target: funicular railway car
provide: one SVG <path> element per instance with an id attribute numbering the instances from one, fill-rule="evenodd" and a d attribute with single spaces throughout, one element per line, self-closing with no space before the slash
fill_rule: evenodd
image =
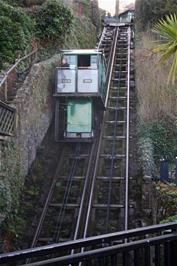
<path id="1" fill-rule="evenodd" d="M 56 70 L 56 83 L 54 96 L 55 98 L 55 141 L 88 141 L 92 140 L 99 123 L 99 115 L 105 108 L 106 84 L 106 64 L 104 56 L 102 52 L 98 50 L 66 50 L 62 51 L 61 62 L 60 66 Z"/>

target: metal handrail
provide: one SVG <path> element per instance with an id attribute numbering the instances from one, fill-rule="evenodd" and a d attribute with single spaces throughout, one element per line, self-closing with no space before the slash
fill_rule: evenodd
<path id="1" fill-rule="evenodd" d="M 8 77 L 8 76 L 19 64 L 21 62 L 27 59 L 34 54 L 37 53 L 38 49 L 37 49 L 33 51 L 27 55 L 17 60 L 15 64 L 11 66 L 9 70 L 4 74 L 4 78 L 2 79 L 0 83 L 0 87 L 3 85 Z"/>
<path id="2" fill-rule="evenodd" d="M 7 80 L 12 71 L 22 62 L 29 58 L 35 54 L 37 54 L 38 50 L 39 49 L 35 49 L 35 50 L 21 58 L 17 60 L 15 64 L 10 67 L 4 75 L 4 76 L 1 81 L 0 84 L 0 90 L 4 84 L 5 86 L 5 93 L 4 91 L 5 96 L 6 97 L 4 97 L 7 102 Z"/>
<path id="3" fill-rule="evenodd" d="M 94 259 L 100 260 L 100 264 L 102 262 L 101 258 L 108 258 L 111 256 L 116 256 L 116 255 L 121 253 L 122 252 L 126 253 L 127 252 L 136 250 L 142 248 L 150 248 L 150 246 L 153 246 L 161 244 L 165 244 L 176 241 L 177 240 L 177 236 L 176 232 L 171 234 L 165 235 L 163 236 L 153 237 L 128 243 L 120 244 L 115 245 L 110 247 L 104 247 L 97 249 L 93 250 L 66 256 L 54 258 L 52 259 L 47 259 L 39 262 L 35 262 L 27 265 L 30 265 L 28 266 L 53 265 L 62 265 L 60 266 L 68 265 L 69 262 L 71 266 L 75 264 L 73 263 L 77 263 L 84 262 L 88 260 L 92 261 Z M 124 265 L 129 265 L 127 264 L 121 264 Z M 149 263 L 145 265 L 150 265 Z M 170 264 L 168 263 L 168 265 L 172 265 Z"/>
<path id="4" fill-rule="evenodd" d="M 15 112 L 16 110 L 16 109 L 12 107 L 0 100 L 0 106 L 1 106 L 9 110 L 10 111 Z"/>
<path id="5" fill-rule="evenodd" d="M 122 244 L 125 246 L 118 245 L 114 246 L 114 245 L 116 241 L 132 238 L 142 237 L 143 236 L 147 236 L 151 234 L 162 234 L 170 230 L 167 235 L 163 236 L 169 238 L 171 237 L 176 239 L 177 235 L 176 233 L 177 229 L 177 222 L 172 222 L 174 223 L 170 223 L 150 226 L 137 229 L 133 229 L 125 231 L 98 236 L 81 239 L 70 241 L 64 243 L 60 243 L 39 247 L 23 250 L 21 250 L 4 254 L 0 254 L 0 264 L 5 263 L 12 261 L 14 262 L 23 259 L 29 258 L 33 258 L 38 256 L 42 256 L 66 250 L 79 249 L 79 248 L 91 246 L 96 248 L 91 252 L 97 252 L 98 245 L 102 245 L 104 242 L 104 245 L 109 244 L 109 249 L 110 253 L 113 247 L 117 248 L 115 249 L 125 248 L 129 245 L 134 246 L 132 245 L 140 244 L 139 240 L 128 243 Z M 146 242 L 150 243 L 149 242 L 149 238 L 142 240 L 142 244 Z M 85 253 L 79 253 L 79 256 L 84 256 Z M 39 266 L 39 263 L 35 264 Z"/>

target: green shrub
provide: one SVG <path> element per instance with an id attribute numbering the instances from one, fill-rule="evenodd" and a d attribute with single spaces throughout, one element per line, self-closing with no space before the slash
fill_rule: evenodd
<path id="1" fill-rule="evenodd" d="M 51 0 L 53 1 L 48 1 L 41 6 L 36 12 L 35 16 L 36 24 L 36 31 L 37 37 L 38 37 L 43 40 L 50 42 L 58 42 L 62 40 L 67 33 L 69 33 L 71 28 L 72 24 L 73 17 L 70 10 L 62 5 L 57 1 L 55 0 Z"/>
<path id="2" fill-rule="evenodd" d="M 140 135 L 144 138 L 148 137 L 151 139 L 153 147 L 154 157 L 154 158 L 157 164 L 159 161 L 161 157 L 165 158 L 169 160 L 169 162 L 173 163 L 177 154 L 177 126 L 175 122 L 175 119 L 169 116 L 166 116 L 159 121 L 149 124 L 144 125 L 140 127 Z"/>
<path id="3" fill-rule="evenodd" d="M 173 184 L 165 184 L 163 183 L 160 182 L 156 183 L 156 191 L 157 209 L 157 216 L 160 223 L 167 223 L 175 221 L 177 221 L 177 189 L 175 185 Z"/>
<path id="4" fill-rule="evenodd" d="M 160 224 L 171 223 L 172 222 L 176 222 L 177 220 L 177 215 L 173 215 L 175 216 L 171 216 L 167 218 L 166 219 L 161 221 Z"/>
<path id="5" fill-rule="evenodd" d="M 13 7 L 7 4 L 2 1 L 0 1 L 0 68 L 1 68 L 4 62 L 10 62 L 10 63 L 19 55 L 23 54 L 29 47 L 30 41 L 32 37 L 33 29 L 33 23 L 29 16 L 23 11 L 19 8 Z"/>

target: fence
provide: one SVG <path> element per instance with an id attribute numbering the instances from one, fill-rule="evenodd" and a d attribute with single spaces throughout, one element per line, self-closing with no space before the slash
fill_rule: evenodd
<path id="1" fill-rule="evenodd" d="M 137 266 L 158 266 L 162 265 L 169 266 L 177 266 L 177 231 L 177 222 L 167 224 L 152 226 L 131 230 L 93 237 L 68 242 L 29 249 L 0 255 L 0 263 L 13 263 L 9 265 L 16 265 L 17 260 L 20 265 L 24 264 L 27 258 L 35 259 L 29 265 L 71 265 L 76 266 L 83 265 L 94 266 L 98 265 L 103 266 L 124 266 L 128 265 Z"/>
<path id="2" fill-rule="evenodd" d="M 6 136 L 10 136 L 14 135 L 15 131 L 15 120 L 16 110 L 8 105 L 1 101 L 0 102 L 0 135 Z"/>

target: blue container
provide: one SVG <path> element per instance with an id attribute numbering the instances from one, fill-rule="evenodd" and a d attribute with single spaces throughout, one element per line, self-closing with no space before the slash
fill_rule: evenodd
<path id="1" fill-rule="evenodd" d="M 161 159 L 160 162 L 160 179 L 162 182 L 167 181 L 169 180 L 169 176 L 168 161 L 165 159 Z"/>

